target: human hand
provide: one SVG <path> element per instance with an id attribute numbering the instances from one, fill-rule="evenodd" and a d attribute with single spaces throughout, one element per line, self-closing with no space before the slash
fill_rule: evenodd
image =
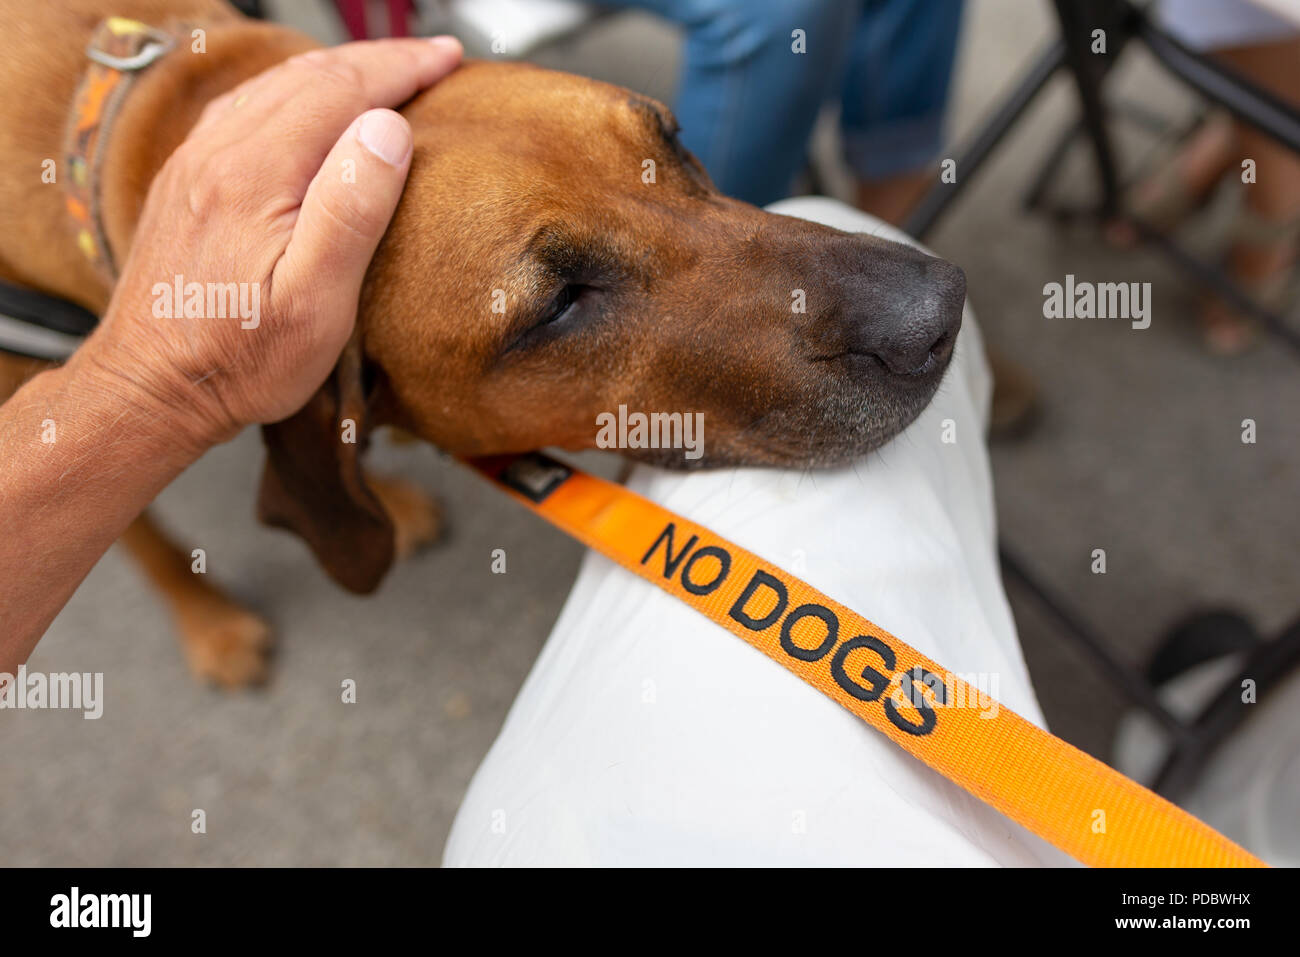
<path id="1" fill-rule="evenodd" d="M 406 121 L 391 109 L 455 69 L 462 48 L 453 38 L 358 42 L 296 56 L 212 101 L 188 136 L 153 180 L 129 256 L 101 325 L 72 361 L 92 366 L 101 380 L 126 389 L 156 413 L 174 417 L 176 437 L 198 454 L 250 424 L 277 421 L 297 411 L 325 380 L 352 332 L 362 278 L 400 197 L 411 160 L 412 138 Z M 175 294 L 178 275 L 182 284 L 221 285 L 232 295 L 221 317 L 187 317 Z"/>

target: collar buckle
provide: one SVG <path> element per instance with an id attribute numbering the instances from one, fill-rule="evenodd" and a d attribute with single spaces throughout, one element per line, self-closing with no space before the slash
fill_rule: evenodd
<path id="1" fill-rule="evenodd" d="M 97 32 L 85 50 L 86 56 L 93 61 L 108 68 L 123 72 L 134 72 L 144 69 L 169 52 L 175 45 L 175 37 L 161 30 L 139 22 L 115 17 L 108 20 L 101 31 Z"/>

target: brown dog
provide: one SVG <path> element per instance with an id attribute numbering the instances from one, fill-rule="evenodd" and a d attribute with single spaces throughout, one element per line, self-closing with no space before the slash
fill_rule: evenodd
<path id="1" fill-rule="evenodd" d="M 469 63 L 403 108 L 415 134 L 415 153 L 404 197 L 366 279 L 355 338 L 330 379 L 301 413 L 264 430 L 269 455 L 258 510 L 264 521 L 297 531 L 336 581 L 357 592 L 374 589 L 398 553 L 436 535 L 436 510 L 410 486 L 362 477 L 359 444 L 340 443 L 340 420 L 400 426 L 454 454 L 593 447 L 598 415 L 619 408 L 703 414 L 709 433 L 703 456 L 693 461 L 663 449 L 631 454 L 664 466 L 833 465 L 860 456 L 897 434 L 925 407 L 945 371 L 961 319 L 965 280 L 958 268 L 904 246 L 772 214 L 722 196 L 676 138 L 674 121 L 664 106 L 623 89 L 526 65 Z M 42 160 L 57 156 L 90 35 L 106 15 L 204 29 L 206 53 L 177 48 L 138 77 L 116 118 L 102 154 L 102 210 L 108 244 L 122 262 L 152 177 L 194 123 L 205 103 L 244 79 L 315 44 L 290 29 L 245 20 L 219 0 L 75 0 L 46 4 L 0 0 L 0 163 L 0 277 L 103 312 L 112 289 L 79 252 L 60 188 L 39 184 Z M 145 515 L 123 536 L 177 616 L 189 662 L 197 674 L 231 686 L 263 674 L 268 632 L 263 622 L 189 570 L 189 557 L 166 540 Z M 35 363 L 0 359 L 0 398 L 41 367 Z"/>

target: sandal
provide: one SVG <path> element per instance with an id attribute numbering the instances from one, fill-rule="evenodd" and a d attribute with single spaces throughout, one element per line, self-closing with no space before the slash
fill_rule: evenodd
<path id="1" fill-rule="evenodd" d="M 1244 204 L 1234 222 L 1230 235 L 1232 243 L 1228 261 L 1233 281 L 1244 294 L 1260 306 L 1275 312 L 1283 308 L 1288 300 L 1295 274 L 1296 259 L 1300 251 L 1300 215 L 1280 220 L 1268 219 Z M 1204 340 L 1210 352 L 1220 355 L 1237 355 L 1247 350 L 1258 338 L 1259 322 L 1251 316 L 1244 315 L 1220 297 L 1215 296 L 1206 307 L 1201 319 Z M 1253 257 L 1248 265 L 1240 259 L 1243 252 Z M 1263 258 L 1268 266 L 1262 270 L 1259 265 Z"/>
<path id="2" fill-rule="evenodd" d="M 1202 115 L 1189 129 L 1168 137 L 1152 151 L 1152 157 L 1144 164 L 1145 174 L 1125 191 L 1122 206 L 1128 217 L 1142 222 L 1163 233 L 1170 232 L 1210 203 L 1234 161 L 1235 154 L 1231 147 L 1235 137 L 1233 119 L 1226 111 L 1216 110 Z M 1121 221 L 1107 233 L 1116 245 L 1127 246 L 1137 243 L 1137 235 L 1131 224 Z M 1198 156 L 1196 164 L 1206 167 L 1193 177 L 1187 167 L 1193 163 L 1189 155 L 1194 151 L 1208 151 L 1212 149 L 1221 154 L 1207 160 Z"/>

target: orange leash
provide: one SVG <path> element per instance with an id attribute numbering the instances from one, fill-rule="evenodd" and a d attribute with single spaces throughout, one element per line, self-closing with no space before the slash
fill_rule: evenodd
<path id="1" fill-rule="evenodd" d="M 691 606 L 799 676 L 947 778 L 1081 862 L 1093 866 L 1162 867 L 1266 866 L 1263 862 L 1178 807 L 1004 707 L 992 708 L 990 699 L 892 635 L 783 570 L 617 484 L 584 473 L 539 453 L 474 460 L 468 463 L 528 507 L 570 535 Z"/>

